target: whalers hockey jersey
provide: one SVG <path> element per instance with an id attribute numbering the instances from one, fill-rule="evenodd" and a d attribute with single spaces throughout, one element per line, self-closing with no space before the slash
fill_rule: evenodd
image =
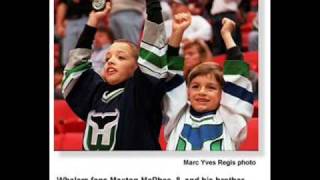
<path id="1" fill-rule="evenodd" d="M 219 108 L 216 110 L 211 112 L 201 113 L 194 111 L 188 101 L 184 102 L 185 106 L 174 119 L 169 120 L 170 125 L 166 127 L 165 134 L 168 142 L 167 146 L 167 150 L 177 150 L 181 151 L 188 150 L 200 150 L 213 151 L 236 150 L 240 142 L 246 138 L 247 129 L 246 122 L 252 116 L 253 110 L 253 100 L 252 85 L 248 78 L 249 74 L 249 66 L 242 60 L 233 60 L 236 59 L 242 59 L 242 54 L 239 47 L 235 47 L 228 50 L 228 59 L 224 65 L 224 78 L 225 82 Z"/>
<path id="2" fill-rule="evenodd" d="M 96 29 L 90 26 L 86 26 L 79 40 L 76 48 L 70 52 L 70 58 L 65 70 L 63 85 L 62 89 L 64 97 L 74 112 L 82 119 L 86 122 L 86 126 L 83 139 L 83 146 L 84 150 L 160 150 L 160 146 L 158 141 L 160 128 L 162 121 L 162 100 L 166 93 L 177 86 L 183 83 L 182 74 L 182 59 L 167 56 L 168 48 L 164 27 L 162 20 L 160 4 L 158 0 L 148 0 L 147 6 L 148 20 L 145 21 L 143 37 L 140 47 L 140 53 L 138 61 L 139 68 L 135 72 L 133 76 L 126 81 L 115 86 L 110 85 L 106 82 L 92 69 L 89 59 L 91 55 L 91 45 Z M 149 15 L 158 11 L 161 17 L 161 22 L 153 22 Z M 153 5 L 152 12 L 149 8 Z"/>

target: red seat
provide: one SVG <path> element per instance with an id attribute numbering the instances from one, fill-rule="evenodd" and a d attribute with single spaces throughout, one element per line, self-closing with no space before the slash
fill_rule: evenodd
<path id="1" fill-rule="evenodd" d="M 247 14 L 247 21 L 245 22 L 250 23 L 252 24 L 255 17 L 256 17 L 257 13 L 252 11 L 249 11 Z"/>
<path id="2" fill-rule="evenodd" d="M 217 63 L 221 65 L 222 67 L 226 58 L 226 54 L 221 54 L 223 55 L 214 56 L 212 59 L 212 61 Z"/>
<path id="3" fill-rule="evenodd" d="M 166 150 L 166 145 L 167 145 L 166 141 L 164 137 L 164 127 L 162 126 L 160 130 L 159 142 L 161 146 L 162 151 L 163 150 Z"/>
<path id="4" fill-rule="evenodd" d="M 246 23 L 242 25 L 241 26 L 242 45 L 243 50 L 246 51 L 248 50 L 249 44 L 249 34 L 253 29 L 253 21 L 256 16 L 256 12 L 251 12 L 253 11 L 249 12 L 248 11 L 247 16 Z"/>
<path id="5" fill-rule="evenodd" d="M 84 132 L 85 128 L 86 125 L 84 121 L 74 121 L 70 122 L 66 122 L 64 125 L 64 131 L 68 133 L 71 132 Z"/>
<path id="6" fill-rule="evenodd" d="M 259 101 L 258 100 L 254 100 L 254 110 L 252 118 L 253 117 L 258 117 Z"/>
<path id="7" fill-rule="evenodd" d="M 54 114 L 55 130 L 59 131 L 57 133 L 76 132 L 83 132 L 85 127 L 85 123 L 74 113 L 66 102 L 65 100 L 55 100 L 54 103 Z"/>
<path id="8" fill-rule="evenodd" d="M 248 22 L 244 24 L 243 24 L 240 29 L 241 29 L 241 30 L 242 35 L 243 33 L 247 33 L 251 32 L 253 28 L 253 24 L 252 23 L 248 23 Z"/>
<path id="9" fill-rule="evenodd" d="M 250 51 L 252 52 L 247 52 L 243 53 L 244 57 L 244 60 L 250 65 L 250 69 L 258 73 L 259 69 L 258 71 L 258 51 Z"/>
<path id="10" fill-rule="evenodd" d="M 252 118 L 248 123 L 248 128 L 247 137 L 245 141 L 240 144 L 240 146 L 239 150 L 244 151 L 257 151 L 258 149 L 258 131 L 258 118 Z"/>
<path id="11" fill-rule="evenodd" d="M 67 133 L 63 134 L 59 134 L 55 135 L 54 139 L 55 143 L 55 151 L 78 151 L 82 150 L 82 145 L 83 133 Z"/>
<path id="12" fill-rule="evenodd" d="M 244 52 L 247 52 L 249 48 L 249 32 L 243 32 L 241 33 L 242 43 L 242 48 Z"/>

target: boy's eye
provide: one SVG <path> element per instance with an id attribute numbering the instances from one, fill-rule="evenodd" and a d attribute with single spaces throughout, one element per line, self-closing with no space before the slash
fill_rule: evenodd
<path id="1" fill-rule="evenodd" d="M 107 61 L 111 58 L 107 57 L 105 58 L 105 62 L 109 62 Z"/>
<path id="2" fill-rule="evenodd" d="M 211 90 L 215 90 L 217 88 L 214 86 L 209 86 L 208 88 Z"/>
<path id="3" fill-rule="evenodd" d="M 125 60 L 125 58 L 126 57 L 122 56 L 117 57 L 121 60 Z"/>
<path id="4" fill-rule="evenodd" d="M 191 87 L 192 89 L 196 89 L 199 88 L 199 85 L 192 85 Z"/>

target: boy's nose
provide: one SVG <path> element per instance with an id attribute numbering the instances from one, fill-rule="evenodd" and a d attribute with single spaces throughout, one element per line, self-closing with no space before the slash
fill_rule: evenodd
<path id="1" fill-rule="evenodd" d="M 203 95 L 204 95 L 206 90 L 205 91 L 205 87 L 201 87 L 199 91 L 200 94 Z"/>
<path id="2" fill-rule="evenodd" d="M 107 62 L 109 64 L 115 64 L 115 62 L 114 58 L 110 58 Z"/>

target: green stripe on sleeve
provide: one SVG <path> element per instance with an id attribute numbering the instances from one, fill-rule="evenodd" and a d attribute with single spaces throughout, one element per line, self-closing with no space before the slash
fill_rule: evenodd
<path id="1" fill-rule="evenodd" d="M 183 70 L 184 65 L 184 61 L 183 57 L 179 56 L 175 56 L 173 57 L 168 57 L 168 69 L 171 70 Z"/>
<path id="2" fill-rule="evenodd" d="M 140 51 L 140 57 L 145 60 L 160 68 L 162 68 L 166 66 L 167 64 L 167 57 L 166 55 L 162 56 L 159 56 L 143 48 L 141 48 Z"/>
<path id="3" fill-rule="evenodd" d="M 241 75 L 247 78 L 249 77 L 249 65 L 243 61 L 241 60 L 226 60 L 224 64 L 224 75 Z"/>
<path id="4" fill-rule="evenodd" d="M 68 70 L 66 70 L 65 77 L 63 80 L 62 84 L 64 84 L 65 80 L 68 79 L 68 78 L 71 74 L 86 70 L 91 68 L 92 64 L 93 63 L 86 61 L 88 62 L 85 62 L 79 65 L 75 66 L 75 67 Z"/>

